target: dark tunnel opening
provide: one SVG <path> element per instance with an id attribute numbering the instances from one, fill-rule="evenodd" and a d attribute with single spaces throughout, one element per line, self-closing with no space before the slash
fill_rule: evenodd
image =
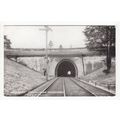
<path id="1" fill-rule="evenodd" d="M 69 61 L 65 61 L 61 62 L 58 66 L 57 69 L 56 73 L 57 71 L 57 75 L 55 76 L 60 77 L 75 77 L 76 75 L 76 70 L 74 65 Z"/>

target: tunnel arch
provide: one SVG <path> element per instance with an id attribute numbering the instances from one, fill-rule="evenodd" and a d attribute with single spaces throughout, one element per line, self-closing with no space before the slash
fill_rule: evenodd
<path id="1" fill-rule="evenodd" d="M 58 77 L 77 77 L 78 75 L 78 70 L 76 65 L 72 60 L 68 59 L 62 59 L 57 65 L 55 69 L 55 76 Z"/>

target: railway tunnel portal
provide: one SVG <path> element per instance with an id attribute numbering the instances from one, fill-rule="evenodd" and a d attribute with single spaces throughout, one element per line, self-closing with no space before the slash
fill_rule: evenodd
<path id="1" fill-rule="evenodd" d="M 76 77 L 78 73 L 78 70 L 76 65 L 72 60 L 68 59 L 64 59 L 62 60 L 56 65 L 55 74 L 56 77 Z"/>

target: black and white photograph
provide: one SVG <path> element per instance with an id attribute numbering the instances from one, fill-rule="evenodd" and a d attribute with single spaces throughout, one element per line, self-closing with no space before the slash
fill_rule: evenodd
<path id="1" fill-rule="evenodd" d="M 0 0 L 0 119 L 3 120 L 73 120 L 120 120 L 120 115 L 119 111 L 120 105 L 120 31 L 120 0 L 41 0 Z"/>
<path id="2" fill-rule="evenodd" d="M 15 96 L 38 97 L 65 97 L 70 96 L 74 97 L 87 96 L 116 96 L 116 80 L 115 75 L 116 59 L 115 52 L 116 26 L 112 25 L 4 25 L 4 96 Z"/>

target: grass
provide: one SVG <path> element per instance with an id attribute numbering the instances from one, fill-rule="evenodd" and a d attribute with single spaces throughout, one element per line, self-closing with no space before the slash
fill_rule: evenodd
<path id="1" fill-rule="evenodd" d="M 107 68 L 103 67 L 103 68 L 97 70 L 90 74 L 89 74 L 82 78 L 84 80 L 88 82 L 90 82 L 103 87 L 108 89 L 111 90 L 115 91 L 116 82 L 115 78 L 116 80 L 115 75 L 115 65 L 112 65 L 111 69 L 109 74 L 106 74 L 102 71 Z"/>
<path id="2" fill-rule="evenodd" d="M 31 89 L 44 82 L 45 82 L 45 80 L 44 76 L 43 76 L 39 73 L 32 70 L 24 66 L 13 61 L 6 58 L 5 57 L 4 66 L 4 95 L 7 96 L 14 95 L 18 95 L 22 94 Z"/>

